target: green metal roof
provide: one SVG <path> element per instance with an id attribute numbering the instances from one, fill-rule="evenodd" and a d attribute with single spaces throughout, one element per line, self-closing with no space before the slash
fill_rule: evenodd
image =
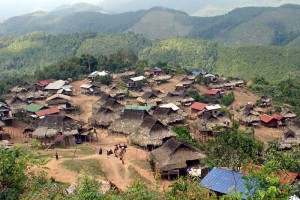
<path id="1" fill-rule="evenodd" d="M 148 112 L 151 108 L 150 106 L 145 106 L 131 105 L 125 105 L 125 109 L 130 110 L 144 110 Z"/>
<path id="2" fill-rule="evenodd" d="M 32 112 L 33 113 L 38 111 L 42 109 L 44 106 L 41 106 L 33 103 L 29 105 L 24 108 L 27 112 Z"/>

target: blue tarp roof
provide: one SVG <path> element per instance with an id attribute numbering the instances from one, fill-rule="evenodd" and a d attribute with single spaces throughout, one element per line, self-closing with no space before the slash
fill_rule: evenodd
<path id="1" fill-rule="evenodd" d="M 244 174 L 234 171 L 227 169 L 222 169 L 214 167 L 202 180 L 201 179 L 200 185 L 213 191 L 218 192 L 224 194 L 233 194 L 236 192 L 244 192 L 248 191 L 244 183 L 246 181 L 242 178 Z M 243 194 L 243 199 L 247 199 L 247 195 Z"/>
<path id="2" fill-rule="evenodd" d="M 197 76 L 202 72 L 197 71 L 193 71 L 192 74 L 196 76 Z"/>

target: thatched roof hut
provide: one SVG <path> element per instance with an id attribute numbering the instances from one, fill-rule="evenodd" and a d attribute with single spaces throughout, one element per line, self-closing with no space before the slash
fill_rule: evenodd
<path id="1" fill-rule="evenodd" d="M 12 100 L 9 103 L 9 104 L 12 114 L 14 114 L 21 110 L 25 108 L 28 104 L 26 101 L 26 100 L 23 99 L 18 96 L 14 96 Z"/>
<path id="2" fill-rule="evenodd" d="M 280 112 L 281 117 L 282 115 L 284 119 L 288 120 L 292 120 L 296 118 L 297 116 L 294 112 L 288 109 L 283 109 L 281 113 Z"/>
<path id="3" fill-rule="evenodd" d="M 75 135 L 78 131 L 82 129 L 84 123 L 73 119 L 67 116 L 61 115 L 48 115 L 38 123 L 37 127 L 33 132 L 32 134 L 33 138 L 42 139 L 49 138 L 53 138 L 56 136 L 60 133 L 66 134 L 71 133 Z"/>
<path id="4" fill-rule="evenodd" d="M 239 117 L 238 117 L 240 122 L 245 125 L 249 126 L 254 125 L 258 125 L 260 121 L 260 117 L 261 109 L 256 107 L 256 106 L 250 103 L 249 102 L 246 106 L 241 109 L 239 113 Z"/>
<path id="5" fill-rule="evenodd" d="M 161 123 L 158 119 L 152 116 L 146 116 L 143 121 L 134 131 L 129 137 L 130 143 L 135 144 L 148 149 L 150 150 L 160 146 L 168 139 L 172 137 L 176 136 L 176 134 L 169 130 L 169 128 Z"/>
<path id="6" fill-rule="evenodd" d="M 125 134 L 125 135 L 129 135 L 134 132 L 135 129 L 142 123 L 144 118 L 147 116 L 149 116 L 149 114 L 147 111 L 143 110 L 135 110 L 125 109 L 120 119 L 112 123 L 109 129 L 111 132 Z"/>
<path id="7" fill-rule="evenodd" d="M 211 112 L 204 112 L 201 117 L 197 119 L 195 123 L 198 131 L 202 133 L 206 133 L 213 132 L 214 128 L 217 127 L 229 127 L 231 124 L 231 119 L 223 112 L 219 112 L 214 114 Z"/>
<path id="8" fill-rule="evenodd" d="M 168 126 L 174 124 L 178 123 L 182 123 L 187 115 L 181 110 L 173 110 L 172 108 L 168 107 L 158 107 L 154 109 L 153 116 L 160 120 L 163 124 Z"/>
<path id="9" fill-rule="evenodd" d="M 180 141 L 174 137 L 167 141 L 160 147 L 156 149 L 151 152 L 150 157 L 152 163 L 156 171 L 158 171 L 162 174 L 168 172 L 168 171 L 177 170 L 185 171 L 186 174 L 186 169 L 192 164 L 199 163 L 200 160 L 205 158 L 205 154 L 203 154 L 200 150 L 195 147 Z"/>
<path id="10" fill-rule="evenodd" d="M 296 126 L 290 126 L 280 139 L 279 142 L 281 150 L 282 149 L 291 149 L 291 148 L 296 146 L 300 146 L 300 127 Z"/>
<path id="11" fill-rule="evenodd" d="M 110 126 L 111 123 L 119 119 L 120 117 L 120 112 L 123 108 L 123 107 L 116 99 L 112 98 L 108 98 L 104 104 L 99 108 L 97 112 L 93 114 L 91 118 L 89 119 L 89 123 L 95 126 L 107 127 Z"/>

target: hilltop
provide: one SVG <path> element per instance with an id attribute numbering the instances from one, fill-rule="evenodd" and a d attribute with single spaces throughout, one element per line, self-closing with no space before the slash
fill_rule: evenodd
<path id="1" fill-rule="evenodd" d="M 159 7 L 155 7 L 148 10 L 142 10 L 117 14 L 111 14 L 98 7 L 90 7 L 85 5 L 76 5 L 69 7 L 63 7 L 50 12 L 37 12 L 11 18 L 0 24 L 0 34 L 4 36 L 7 35 L 18 35 L 38 31 L 49 33 L 61 34 L 83 32 L 95 32 L 113 34 L 122 33 L 130 31 L 138 34 L 142 34 L 149 39 L 163 39 L 174 38 L 180 36 L 186 36 L 195 38 L 208 39 L 228 44 L 249 45 L 294 45 L 298 46 L 298 42 L 300 34 L 300 23 L 298 19 L 300 18 L 300 6 L 296 5 L 285 5 L 278 7 L 248 7 L 236 9 L 224 15 L 213 17 L 201 17 L 191 16 L 181 11 Z"/>

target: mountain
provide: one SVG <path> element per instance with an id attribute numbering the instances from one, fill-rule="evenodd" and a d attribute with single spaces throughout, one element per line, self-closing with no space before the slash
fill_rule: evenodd
<path id="1" fill-rule="evenodd" d="M 246 0 L 226 0 L 225 4 L 223 0 L 213 0 L 209 2 L 204 6 L 202 7 L 198 11 L 192 14 L 194 16 L 200 16 L 204 17 L 213 16 L 223 15 L 237 8 L 250 7 L 278 7 L 285 4 L 298 4 L 299 6 L 300 2 L 297 0 Z"/>
<path id="2" fill-rule="evenodd" d="M 64 16 L 73 14 L 79 12 L 92 12 L 107 13 L 105 14 L 112 13 L 109 11 L 104 9 L 103 7 L 91 4 L 85 3 L 75 3 L 77 4 L 67 5 L 63 5 L 57 8 L 50 12 L 50 14 Z"/>
<path id="3" fill-rule="evenodd" d="M 290 78 L 300 79 L 300 48 L 291 46 L 287 47 L 273 46 L 226 46 L 213 41 L 187 38 L 177 38 L 162 40 L 150 40 L 140 35 L 130 33 L 126 33 L 115 35 L 107 35 L 92 33 L 80 33 L 51 35 L 43 33 L 32 33 L 22 36 L 11 36 L 0 39 L 0 80 L 4 77 L 17 77 L 18 75 L 33 74 L 35 70 L 43 68 L 61 61 L 85 54 L 90 54 L 97 58 L 101 55 L 108 55 L 122 51 L 135 53 L 139 59 L 147 60 L 151 64 L 155 64 L 158 62 L 166 62 L 173 66 L 179 64 L 190 69 L 204 70 L 226 76 L 239 77 L 248 80 L 258 76 L 263 76 L 269 81 L 276 82 Z"/>
<path id="4" fill-rule="evenodd" d="M 96 10 L 101 8 L 96 7 L 82 6 L 79 3 L 71 8 L 67 6 L 50 12 L 36 12 L 26 15 L 11 18 L 0 24 L 0 35 L 19 35 L 37 31 L 49 33 L 59 33 L 94 32 L 114 34 L 125 32 L 132 32 L 145 35 L 148 39 L 161 39 L 172 38 L 180 36 L 186 36 L 196 38 L 208 39 L 225 43 L 225 44 L 254 45 L 265 45 L 269 44 L 276 45 L 287 45 L 296 39 L 300 34 L 300 20 L 295 20 L 300 18 L 300 6 L 296 5 L 284 5 L 276 8 L 266 7 L 256 7 L 238 8 L 225 15 L 213 17 L 199 17 L 191 16 L 181 11 L 157 7 L 147 10 L 142 10 L 117 14 L 108 14 L 92 11 L 82 11 L 85 10 Z M 77 8 L 81 7 L 81 12 L 75 12 Z M 297 40 L 292 45 L 298 45 Z"/>

